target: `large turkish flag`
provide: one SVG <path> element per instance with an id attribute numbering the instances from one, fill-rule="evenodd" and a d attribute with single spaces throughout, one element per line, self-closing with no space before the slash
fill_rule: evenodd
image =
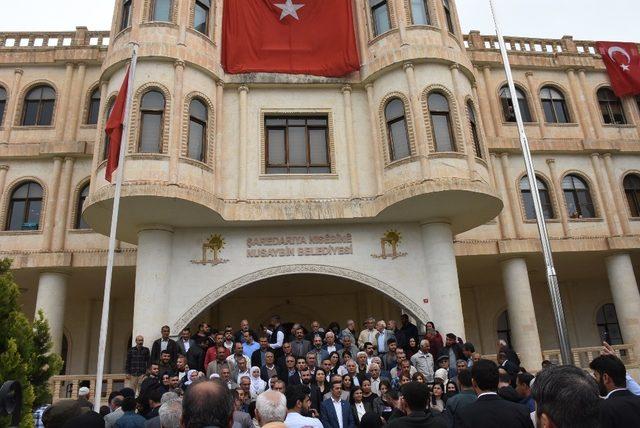
<path id="1" fill-rule="evenodd" d="M 225 0 L 223 13 L 222 56 L 222 64 L 227 73 L 271 72 L 315 75 L 331 77 L 343 76 L 359 69 L 360 65 L 356 44 L 351 0 Z"/>
<path id="2" fill-rule="evenodd" d="M 629 95 L 633 95 L 640 94 L 640 54 L 636 44 L 632 43 L 614 42 L 597 42 L 596 47 L 602 57 L 607 69 L 612 85 L 613 89 L 617 96 L 621 97 Z"/>

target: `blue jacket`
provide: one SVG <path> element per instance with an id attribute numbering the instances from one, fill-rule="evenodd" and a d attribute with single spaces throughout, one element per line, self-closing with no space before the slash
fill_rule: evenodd
<path id="1" fill-rule="evenodd" d="M 133 412 L 125 412 L 123 416 L 118 419 L 115 424 L 115 428 L 144 428 L 146 420 L 144 417 Z"/>
<path id="2" fill-rule="evenodd" d="M 322 402 L 320 412 L 320 419 L 324 428 L 340 428 L 338 421 L 336 412 L 331 398 L 330 398 Z M 350 404 L 346 400 L 341 400 L 343 425 L 343 428 L 355 428 L 355 420 L 351 410 Z"/>

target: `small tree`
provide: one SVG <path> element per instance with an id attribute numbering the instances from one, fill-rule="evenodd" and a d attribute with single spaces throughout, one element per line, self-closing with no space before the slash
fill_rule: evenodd
<path id="1" fill-rule="evenodd" d="M 50 353 L 51 343 L 48 324 L 41 311 L 32 325 L 23 312 L 18 301 L 20 293 L 18 286 L 14 281 L 10 270 L 11 260 L 5 259 L 0 262 L 0 382 L 11 380 L 19 381 L 23 388 L 23 394 L 22 417 L 20 427 L 27 428 L 33 427 L 32 411 L 34 404 L 41 404 L 47 401 L 48 392 L 47 385 L 49 378 L 60 370 L 62 363 L 61 357 Z M 9 418 L 0 418 L 0 427 L 9 427 Z"/>

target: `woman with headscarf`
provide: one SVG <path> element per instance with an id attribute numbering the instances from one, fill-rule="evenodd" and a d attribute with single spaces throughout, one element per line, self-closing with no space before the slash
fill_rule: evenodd
<path id="1" fill-rule="evenodd" d="M 181 382 L 181 389 L 184 391 L 195 381 L 198 379 L 198 370 L 193 369 L 188 371 L 186 376 L 184 376 Z"/>
<path id="2" fill-rule="evenodd" d="M 256 400 L 258 395 L 265 391 L 267 385 L 265 381 L 261 377 L 261 371 L 259 367 L 255 366 L 250 369 L 250 378 L 251 382 L 250 389 L 250 395 L 252 400 Z"/>

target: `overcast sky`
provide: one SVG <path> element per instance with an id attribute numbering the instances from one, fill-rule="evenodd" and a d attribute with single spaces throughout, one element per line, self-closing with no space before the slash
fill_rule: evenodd
<path id="1" fill-rule="evenodd" d="M 573 35 L 575 39 L 590 40 L 640 41 L 640 0 L 496 0 L 499 15 L 505 35 L 557 38 L 567 35 Z M 109 30 L 115 0 L 20 0 L 11 2 L 11 7 L 5 7 L 0 15 L 0 31 L 53 31 L 72 30 L 77 26 L 86 26 L 92 30 Z M 479 30 L 484 34 L 494 34 L 493 26 L 487 0 L 456 0 L 461 17 L 463 29 L 466 33 L 473 29 Z"/>

